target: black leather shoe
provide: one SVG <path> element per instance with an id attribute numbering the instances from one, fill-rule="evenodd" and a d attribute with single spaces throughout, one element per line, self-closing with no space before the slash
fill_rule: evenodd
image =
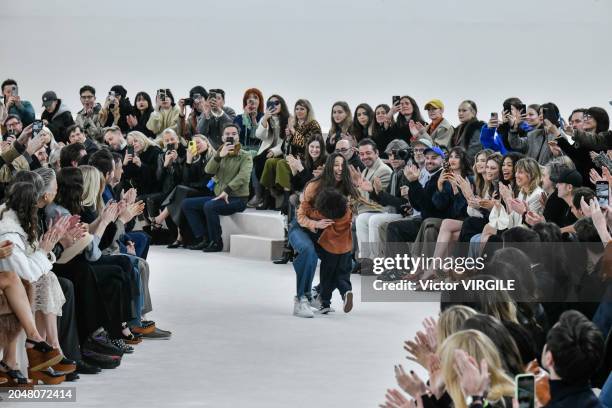
<path id="1" fill-rule="evenodd" d="M 211 241 L 209 245 L 205 248 L 202 250 L 205 252 L 219 252 L 223 251 L 223 244 L 222 240 L 218 240 L 220 241 Z"/>
<path id="2" fill-rule="evenodd" d="M 202 250 L 208 247 L 210 244 L 208 241 L 204 240 L 196 244 L 188 246 L 188 249 L 193 250 Z"/>
<path id="3" fill-rule="evenodd" d="M 74 373 L 85 374 L 97 374 L 101 372 L 101 368 L 95 365 L 87 363 L 81 360 L 82 361 L 77 361 L 77 369 Z"/>
<path id="4" fill-rule="evenodd" d="M 272 261 L 274 264 L 286 264 L 289 262 L 293 262 L 294 256 L 294 252 L 290 249 L 285 249 L 281 257 L 276 259 Z"/>
<path id="5" fill-rule="evenodd" d="M 180 247 L 184 244 L 180 241 L 177 240 L 172 243 L 168 245 L 167 244 L 167 248 L 171 249 L 175 249 Z"/>

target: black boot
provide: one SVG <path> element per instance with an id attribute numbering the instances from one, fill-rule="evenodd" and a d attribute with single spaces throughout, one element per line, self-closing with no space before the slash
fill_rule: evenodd
<path id="1" fill-rule="evenodd" d="M 211 241 L 207 247 L 203 249 L 203 252 L 219 252 L 223 251 L 223 242 L 221 238 L 218 239 L 220 240 L 215 241 Z"/>
<path id="2" fill-rule="evenodd" d="M 283 250 L 281 257 L 273 260 L 274 265 L 275 264 L 286 264 L 289 262 L 293 262 L 294 258 L 294 252 L 292 247 L 287 243 Z"/>
<path id="3" fill-rule="evenodd" d="M 263 193 L 263 199 L 262 203 L 258 206 L 255 208 L 258 210 L 266 210 L 274 208 L 274 199 L 268 189 L 265 189 Z"/>
<path id="4" fill-rule="evenodd" d="M 289 199 L 291 194 L 290 191 L 285 191 L 284 189 L 283 194 L 283 200 L 280 207 L 281 208 L 275 209 L 283 214 L 286 215 L 289 213 Z"/>

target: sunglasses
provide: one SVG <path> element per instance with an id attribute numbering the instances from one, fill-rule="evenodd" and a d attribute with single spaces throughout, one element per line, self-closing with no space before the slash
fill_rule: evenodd
<path id="1" fill-rule="evenodd" d="M 270 104 L 273 104 L 274 106 L 278 106 L 280 105 L 280 101 L 276 100 L 271 101 L 267 102 Z"/>
<path id="2" fill-rule="evenodd" d="M 351 149 L 349 148 L 342 148 L 338 149 L 335 149 L 336 152 L 341 153 L 345 153 L 349 151 Z"/>

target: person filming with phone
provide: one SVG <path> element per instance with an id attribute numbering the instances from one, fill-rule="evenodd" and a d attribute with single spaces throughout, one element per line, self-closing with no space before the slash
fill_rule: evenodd
<path id="1" fill-rule="evenodd" d="M 1 87 L 3 99 L 0 103 L 0 122 L 5 121 L 7 116 L 11 114 L 16 115 L 20 118 L 24 125 L 26 126 L 33 122 L 35 118 L 35 112 L 33 106 L 29 101 L 21 100 L 19 94 L 17 82 L 12 79 L 7 79 L 2 83 Z"/>
<path id="2" fill-rule="evenodd" d="M 196 129 L 198 134 L 206 135 L 216 150 L 222 143 L 222 130 L 227 123 L 232 123 L 236 115 L 235 111 L 229 107 L 225 107 L 225 92 L 221 89 L 210 89 L 207 99 L 201 100 L 199 109 L 202 113 L 199 115 Z"/>
<path id="3" fill-rule="evenodd" d="M 150 116 L 146 126 L 151 131 L 156 135 L 156 140 L 159 141 L 163 138 L 163 131 L 167 129 L 172 129 L 175 133 L 178 129 L 178 123 L 180 111 L 179 107 L 175 105 L 174 97 L 170 89 L 158 89 L 156 97 L 156 104 L 155 109 Z"/>
<path id="4" fill-rule="evenodd" d="M 188 198 L 183 201 L 182 208 L 197 244 L 188 247 L 193 250 L 202 250 L 206 252 L 219 252 L 223 250 L 223 244 L 220 220 L 221 215 L 227 216 L 245 210 L 249 194 L 249 182 L 253 164 L 251 155 L 240 149 L 239 137 L 239 129 L 236 124 L 228 123 L 222 129 L 221 145 L 217 150 L 213 159 L 208 161 L 205 172 L 214 176 L 208 187 L 214 192 L 214 197 L 202 197 Z"/>
<path id="5" fill-rule="evenodd" d="M 179 115 L 177 123 L 178 135 L 183 137 L 189 141 L 196 133 L 198 117 L 202 112 L 202 100 L 206 100 L 208 97 L 208 93 L 204 87 L 198 85 L 193 87 L 189 92 L 189 97 L 179 99 L 178 103 L 179 111 Z M 189 106 L 191 110 L 188 116 L 186 114 L 186 110 Z"/>
<path id="6" fill-rule="evenodd" d="M 522 111 L 515 112 L 512 119 L 512 123 L 508 138 L 510 146 L 513 150 L 523 153 L 527 156 L 533 158 L 541 165 L 545 165 L 555 157 L 548 142 L 554 141 L 556 137 L 545 124 L 544 121 L 546 120 L 558 127 L 561 127 L 562 120 L 557 106 L 553 103 L 545 103 L 539 107 L 539 115 L 536 119 L 534 105 L 530 105 L 526 113 L 527 123 L 535 128 L 524 137 L 519 136 L 519 125 L 522 119 Z"/>

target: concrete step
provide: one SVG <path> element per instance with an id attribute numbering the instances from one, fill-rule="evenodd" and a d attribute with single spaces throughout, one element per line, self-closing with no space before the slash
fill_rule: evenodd
<path id="1" fill-rule="evenodd" d="M 278 239 L 251 235 L 243 234 L 234 234 L 230 236 L 230 252 L 231 256 L 264 260 L 269 261 L 280 257 L 283 251 L 284 239 Z"/>
<path id="2" fill-rule="evenodd" d="M 230 250 L 231 235 L 249 235 L 257 237 L 268 238 L 276 240 L 284 240 L 285 236 L 285 217 L 277 211 L 261 211 L 253 209 L 248 209 L 243 212 L 234 214 L 230 216 L 221 216 L 220 219 L 222 231 L 222 237 L 224 244 L 224 251 Z"/>

